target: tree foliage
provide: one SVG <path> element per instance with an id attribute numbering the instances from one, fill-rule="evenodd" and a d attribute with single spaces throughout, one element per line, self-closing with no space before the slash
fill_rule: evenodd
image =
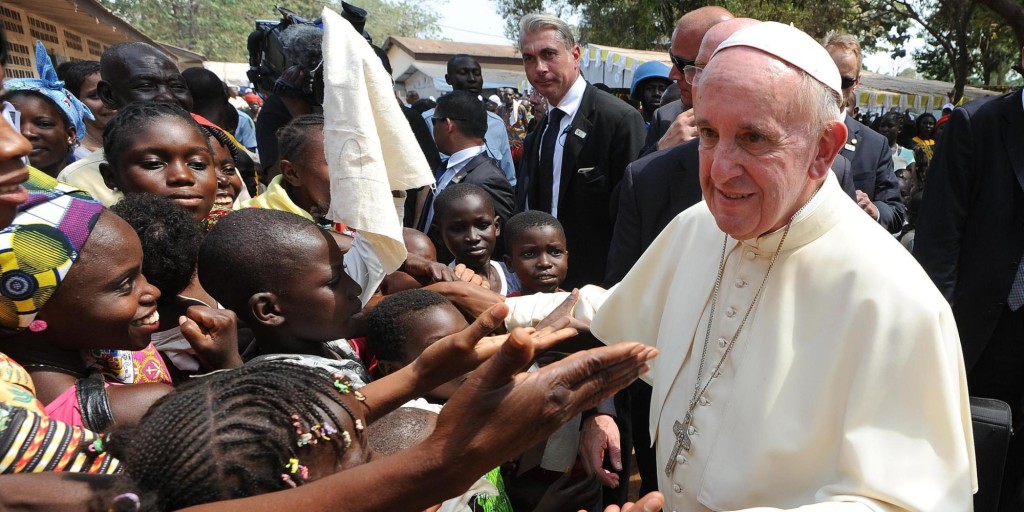
<path id="1" fill-rule="evenodd" d="M 155 40 L 202 53 L 212 61 L 247 62 L 246 40 L 257 19 L 274 20 L 280 18 L 274 5 L 280 5 L 310 19 L 317 18 L 325 5 L 340 10 L 340 3 L 332 0 L 99 0 L 108 8 Z M 407 0 L 357 0 L 352 3 L 366 9 L 369 13 L 366 28 L 378 44 L 391 35 L 426 37 L 435 37 L 439 34 L 438 18 L 432 4 Z"/>

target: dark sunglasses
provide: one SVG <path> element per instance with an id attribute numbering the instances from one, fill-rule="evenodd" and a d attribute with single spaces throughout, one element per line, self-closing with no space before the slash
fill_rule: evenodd
<path id="1" fill-rule="evenodd" d="M 669 53 L 670 60 L 680 73 L 683 73 L 686 67 L 695 65 L 695 60 L 690 60 L 679 57 L 671 53 L 671 50 Z"/>
<path id="2" fill-rule="evenodd" d="M 856 77 L 845 77 L 841 76 L 841 89 L 848 89 L 852 87 L 856 82 L 858 78 Z"/>

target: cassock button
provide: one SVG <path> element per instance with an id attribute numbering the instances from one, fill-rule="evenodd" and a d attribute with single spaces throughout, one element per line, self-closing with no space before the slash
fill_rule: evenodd
<path id="1" fill-rule="evenodd" d="M 747 259 L 753 260 L 757 256 L 755 252 L 751 251 L 748 251 L 746 254 Z"/>
<path id="2" fill-rule="evenodd" d="M 745 287 L 747 283 L 742 279 L 737 279 L 735 282 L 735 287 L 737 288 L 741 288 Z"/>
<path id="3" fill-rule="evenodd" d="M 728 342 L 728 340 L 724 338 L 719 338 L 718 340 L 718 344 L 721 348 L 725 348 L 727 346 Z"/>
<path id="4" fill-rule="evenodd" d="M 737 311 L 734 307 L 730 307 L 726 310 L 725 314 L 728 318 L 732 318 L 736 315 Z"/>
<path id="5" fill-rule="evenodd" d="M 707 406 L 711 404 L 711 402 L 706 398 L 702 396 L 699 400 L 699 404 L 702 406 Z"/>
<path id="6" fill-rule="evenodd" d="M 681 465 L 686 463 L 687 461 L 685 457 L 681 455 L 676 456 L 676 460 L 677 464 Z"/>
<path id="7" fill-rule="evenodd" d="M 682 493 L 682 489 L 678 484 L 674 484 L 672 488 L 675 493 L 680 494 Z"/>
<path id="8" fill-rule="evenodd" d="M 687 431 L 689 435 L 696 435 L 698 431 L 697 428 L 691 425 L 691 426 L 688 427 L 688 431 Z"/>

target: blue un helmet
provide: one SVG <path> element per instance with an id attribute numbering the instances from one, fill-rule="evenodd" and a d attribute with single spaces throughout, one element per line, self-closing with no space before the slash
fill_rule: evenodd
<path id="1" fill-rule="evenodd" d="M 639 66 L 636 70 L 633 76 L 633 80 L 630 89 L 630 97 L 636 99 L 635 97 L 637 90 L 642 88 L 643 83 L 652 79 L 663 79 L 667 83 L 671 83 L 669 76 L 670 68 L 666 65 L 658 61 L 649 61 Z"/>

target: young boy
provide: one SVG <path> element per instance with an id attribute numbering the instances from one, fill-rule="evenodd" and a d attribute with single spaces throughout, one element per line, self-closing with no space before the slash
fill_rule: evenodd
<path id="1" fill-rule="evenodd" d="M 468 325 L 467 321 L 449 300 L 437 293 L 420 289 L 413 289 L 386 296 L 366 318 L 367 342 L 378 361 L 377 372 L 383 375 L 388 375 L 408 365 L 437 340 L 465 329 Z M 461 381 L 461 377 L 426 394 L 426 398 L 430 401 L 443 404 L 458 387 Z"/>
<path id="2" fill-rule="evenodd" d="M 519 290 L 519 282 L 504 264 L 491 260 L 500 231 L 500 219 L 496 215 L 492 200 L 485 190 L 474 184 L 460 183 L 449 186 L 439 194 L 434 203 L 435 222 L 439 227 L 445 246 L 456 257 L 452 265 L 461 263 L 481 276 L 486 277 L 491 289 L 504 296 Z"/>
<path id="3" fill-rule="evenodd" d="M 515 273 L 521 286 L 520 292 L 507 294 L 509 297 L 562 291 L 559 286 L 566 276 L 568 263 L 568 254 L 563 227 L 555 217 L 543 211 L 531 210 L 513 216 L 505 225 L 506 265 Z"/>

